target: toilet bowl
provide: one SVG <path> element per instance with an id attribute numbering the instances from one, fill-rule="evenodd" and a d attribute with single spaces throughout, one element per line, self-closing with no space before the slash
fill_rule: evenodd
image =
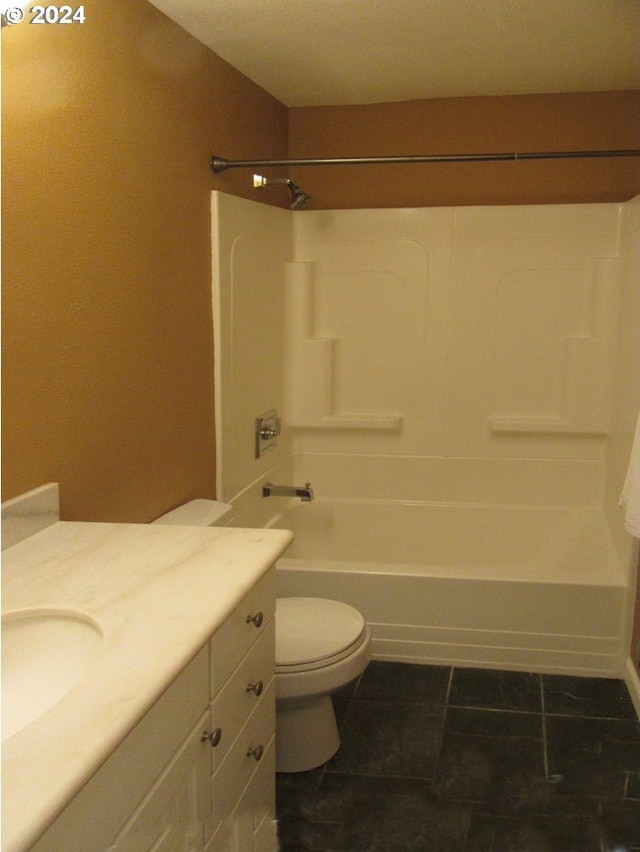
<path id="1" fill-rule="evenodd" d="M 371 639 L 369 629 L 360 613 L 345 603 L 321 598 L 294 597 L 276 599 L 276 772 L 300 772 L 314 768 L 329 760 L 339 748 L 340 742 L 331 695 L 361 675 L 371 658 Z M 230 504 L 203 499 L 191 501 L 161 516 L 152 523 L 190 526 L 227 526 L 233 524 L 233 508 Z"/>
<path id="2" fill-rule="evenodd" d="M 280 772 L 299 772 L 309 770 L 329 760 L 339 748 L 340 740 L 331 695 L 361 675 L 371 658 L 371 639 L 369 630 L 361 614 L 351 606 L 334 600 L 295 597 L 276 599 L 276 770 Z"/>

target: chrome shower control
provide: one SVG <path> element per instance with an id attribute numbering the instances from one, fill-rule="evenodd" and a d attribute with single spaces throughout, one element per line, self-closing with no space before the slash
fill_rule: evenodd
<path id="1" fill-rule="evenodd" d="M 266 452 L 276 447 L 276 440 L 281 431 L 281 421 L 276 410 L 273 409 L 256 418 L 255 423 L 255 459 L 259 458 Z"/>

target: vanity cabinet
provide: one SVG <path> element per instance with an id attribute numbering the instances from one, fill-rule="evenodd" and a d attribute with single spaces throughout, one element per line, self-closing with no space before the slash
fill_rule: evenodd
<path id="1" fill-rule="evenodd" d="M 70 848 L 90 852 L 252 852 L 275 852 L 278 846 L 275 819 L 275 568 L 268 571 L 74 799 L 32 849 L 36 852 L 69 852 Z"/>

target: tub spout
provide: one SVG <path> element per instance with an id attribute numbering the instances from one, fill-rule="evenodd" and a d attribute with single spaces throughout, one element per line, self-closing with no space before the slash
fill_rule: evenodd
<path id="1" fill-rule="evenodd" d="M 279 485 L 269 482 L 264 482 L 262 489 L 262 493 L 263 497 L 277 496 L 290 497 L 296 497 L 305 502 L 309 502 L 314 499 L 314 495 L 311 483 L 307 482 L 304 486 L 297 486 Z"/>

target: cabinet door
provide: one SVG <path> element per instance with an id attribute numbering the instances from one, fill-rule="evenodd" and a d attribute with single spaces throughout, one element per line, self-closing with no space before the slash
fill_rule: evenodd
<path id="1" fill-rule="evenodd" d="M 253 852 L 277 852 L 280 849 L 276 822 L 272 819 L 265 818 L 254 834 L 254 843 Z"/>
<path id="2" fill-rule="evenodd" d="M 208 673 L 210 665 L 209 649 L 206 645 L 193 659 L 113 753 L 34 846 L 31 852 L 67 852 L 71 850 L 85 852 L 105 852 L 130 821 L 132 815 L 187 741 L 207 706 L 209 695 Z M 203 744 L 205 752 L 211 751 L 209 744 Z"/>
<path id="3" fill-rule="evenodd" d="M 220 825 L 206 847 L 206 852 L 253 852 L 254 844 L 251 813 L 246 811 L 239 807 Z"/>
<path id="4" fill-rule="evenodd" d="M 115 840 L 112 850 L 120 852 L 201 852 L 204 845 L 204 822 L 210 809 L 210 745 L 201 741 L 202 732 L 209 727 L 210 714 L 206 712 L 198 723 Z"/>
<path id="5" fill-rule="evenodd" d="M 206 848 L 206 852 L 277 852 L 279 847 L 277 827 L 275 819 L 275 737 L 272 737 L 256 770 L 235 808 L 218 827 Z"/>

